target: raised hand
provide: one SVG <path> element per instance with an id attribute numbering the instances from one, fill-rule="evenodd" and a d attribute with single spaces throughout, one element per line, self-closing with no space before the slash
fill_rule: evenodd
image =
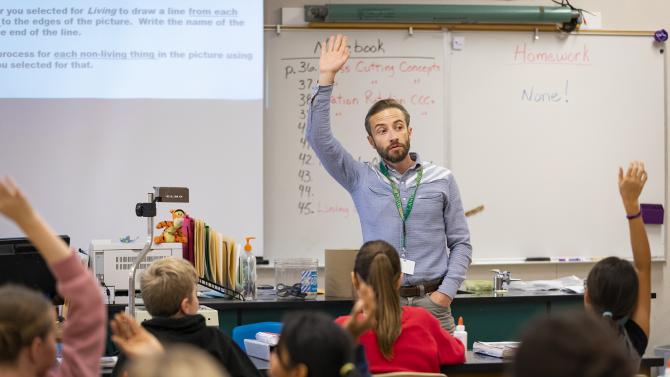
<path id="1" fill-rule="evenodd" d="M 625 173 L 621 167 L 619 169 L 618 182 L 620 194 L 626 211 L 629 215 L 633 215 L 639 211 L 639 206 L 638 199 L 643 188 L 647 180 L 647 175 L 643 163 L 638 161 L 632 161 Z"/>
<path id="2" fill-rule="evenodd" d="M 33 210 L 27 199 L 13 179 L 9 177 L 2 177 L 0 180 L 0 212 L 14 222 L 19 223 L 24 219 L 32 215 L 33 215 Z"/>
<path id="3" fill-rule="evenodd" d="M 129 358 L 134 358 L 138 357 L 155 355 L 164 353 L 164 348 L 154 335 L 150 333 L 145 329 L 133 318 L 126 313 L 117 313 L 111 322 L 112 340 Z"/>
<path id="4" fill-rule="evenodd" d="M 70 250 L 63 240 L 58 237 L 43 219 L 39 215 L 33 208 L 26 197 L 15 182 L 10 177 L 2 177 L 0 180 L 0 213 L 1 213 L 17 224 L 39 251 L 49 265 L 67 258 L 72 254 Z"/>
<path id="5" fill-rule="evenodd" d="M 348 40 L 346 36 L 338 34 L 337 36 L 333 36 L 322 42 L 321 50 L 319 84 L 322 85 L 331 85 L 334 81 L 335 76 L 347 61 L 350 55 L 347 45 Z"/>
<path id="6" fill-rule="evenodd" d="M 361 281 L 359 291 L 359 297 L 352 309 L 350 317 L 343 325 L 343 326 L 352 336 L 355 341 L 367 330 L 375 326 L 376 322 L 375 318 L 377 308 L 375 294 L 372 287 Z"/>

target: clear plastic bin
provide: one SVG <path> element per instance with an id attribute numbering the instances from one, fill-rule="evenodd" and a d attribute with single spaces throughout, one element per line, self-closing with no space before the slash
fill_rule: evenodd
<path id="1" fill-rule="evenodd" d="M 275 285 L 278 299 L 283 300 L 308 299 L 315 299 L 317 295 L 318 275 L 318 259 L 314 258 L 294 258 L 290 259 L 281 259 L 275 261 Z"/>

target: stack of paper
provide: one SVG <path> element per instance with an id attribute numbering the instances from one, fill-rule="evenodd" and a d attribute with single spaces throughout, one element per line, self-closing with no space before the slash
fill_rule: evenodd
<path id="1" fill-rule="evenodd" d="M 541 291 L 562 290 L 569 290 L 578 293 L 583 293 L 583 280 L 575 276 L 568 276 L 553 280 L 518 281 L 513 281 L 509 283 L 508 288 L 510 290 L 515 290 L 531 292 Z M 582 287 L 581 292 L 579 291 L 579 287 Z"/>
<path id="2" fill-rule="evenodd" d="M 191 233 L 189 233 L 189 242 L 192 242 L 194 251 L 192 262 L 196 269 L 198 276 L 206 280 L 231 289 L 236 289 L 237 281 L 237 264 L 239 252 L 234 239 L 226 236 L 216 231 L 200 219 L 194 219 L 194 228 L 192 240 L 191 239 Z"/>
<path id="3" fill-rule="evenodd" d="M 476 341 L 473 345 L 473 351 L 476 353 L 483 354 L 495 357 L 502 358 L 509 358 L 513 357 L 520 343 L 518 342 L 484 342 Z"/>

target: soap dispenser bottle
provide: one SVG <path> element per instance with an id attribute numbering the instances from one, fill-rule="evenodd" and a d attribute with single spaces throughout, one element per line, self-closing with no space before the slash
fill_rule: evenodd
<path id="1" fill-rule="evenodd" d="M 241 292 L 245 300 L 256 300 L 256 282 L 257 278 L 256 269 L 256 259 L 252 251 L 250 240 L 255 239 L 255 237 L 245 237 L 246 242 L 244 246 L 244 252 L 239 257 L 238 270 Z"/>

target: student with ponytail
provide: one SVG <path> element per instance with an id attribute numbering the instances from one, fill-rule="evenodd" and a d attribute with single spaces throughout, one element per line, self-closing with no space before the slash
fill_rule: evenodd
<path id="1" fill-rule="evenodd" d="M 95 377 L 100 376 L 100 358 L 104 349 L 106 311 L 95 278 L 87 271 L 78 258 L 40 217 L 14 182 L 8 178 L 0 178 L 0 213 L 16 224 L 27 236 L 43 257 L 57 280 L 59 294 L 70 300 L 69 314 L 62 333 L 63 351 L 61 364 L 56 364 L 56 318 L 54 308 L 42 294 L 24 287 L 10 285 L 0 286 L 0 376 L 60 376 Z"/>
<path id="2" fill-rule="evenodd" d="M 602 317 L 612 325 L 621 340 L 625 345 L 634 365 L 638 366 L 647 346 L 650 329 L 651 289 L 651 259 L 650 248 L 644 223 L 641 216 L 639 197 L 647 179 L 647 175 L 643 163 L 634 161 L 625 172 L 619 167 L 618 182 L 620 194 L 628 223 L 633 259 L 633 263 L 616 257 L 609 257 L 598 262 L 592 269 L 587 278 L 584 298 L 585 306 L 597 315 Z"/>
<path id="3" fill-rule="evenodd" d="M 440 365 L 464 363 L 465 359 L 464 345 L 442 328 L 439 321 L 424 308 L 411 306 L 401 306 L 399 291 L 402 276 L 399 256 L 393 246 L 384 241 L 369 241 L 363 245 L 356 257 L 352 280 L 357 291 L 367 284 L 371 287 L 375 294 L 377 309 L 374 314 L 375 326 L 361 335 L 359 341 L 364 348 L 370 369 L 373 374 L 397 371 L 440 372 Z M 338 324 L 351 320 L 349 315 L 337 319 Z"/>

